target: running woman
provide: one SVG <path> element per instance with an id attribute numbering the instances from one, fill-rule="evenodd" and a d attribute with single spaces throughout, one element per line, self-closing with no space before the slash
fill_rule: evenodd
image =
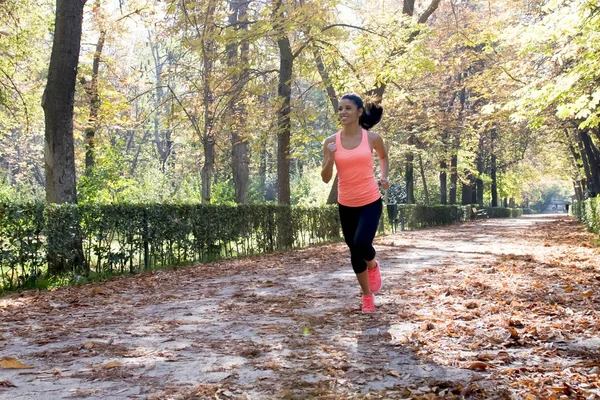
<path id="1" fill-rule="evenodd" d="M 383 108 L 369 104 L 365 105 L 360 97 L 354 94 L 346 94 L 340 99 L 338 113 L 343 128 L 335 134 L 324 140 L 323 151 L 322 180 L 327 184 L 331 179 L 335 163 L 338 176 L 338 207 L 343 234 L 350 251 L 352 267 L 355 273 L 362 292 L 362 312 L 375 312 L 374 294 L 380 290 L 382 285 L 379 264 L 375 258 L 376 252 L 373 246 L 373 242 L 382 212 L 382 200 L 373 167 L 373 149 L 378 154 L 381 174 L 380 181 L 382 189 L 388 190 L 390 184 L 388 178 L 389 162 L 383 140 L 380 134 L 368 131 L 381 120 Z"/>

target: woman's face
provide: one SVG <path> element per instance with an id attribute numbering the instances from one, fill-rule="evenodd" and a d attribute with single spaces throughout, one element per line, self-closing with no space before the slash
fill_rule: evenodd
<path id="1" fill-rule="evenodd" d="M 346 126 L 356 124 L 358 124 L 358 120 L 364 109 L 358 109 L 356 104 L 352 100 L 348 99 L 343 99 L 339 101 L 338 114 L 342 125 Z"/>

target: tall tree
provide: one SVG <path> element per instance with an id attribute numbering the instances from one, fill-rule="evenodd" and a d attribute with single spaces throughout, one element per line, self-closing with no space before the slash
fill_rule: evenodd
<path id="1" fill-rule="evenodd" d="M 99 27 L 99 35 L 95 50 L 93 57 L 92 74 L 91 79 L 86 89 L 90 99 L 90 108 L 88 121 L 88 125 L 85 131 L 86 140 L 85 147 L 85 158 L 86 174 L 90 175 L 95 163 L 95 157 L 94 150 L 95 148 L 96 134 L 98 126 L 98 118 L 101 102 L 98 85 L 100 63 L 106 37 L 106 29 L 103 23 L 101 13 L 101 0 L 96 0 L 94 7 L 94 17 Z"/>
<path id="2" fill-rule="evenodd" d="M 78 62 L 82 30 L 83 10 L 86 0 L 57 0 L 54 37 L 48 73 L 48 79 L 42 100 L 42 105 L 45 115 L 45 134 L 46 200 L 51 203 L 75 203 L 77 199 L 73 128 L 74 97 Z"/>
<path id="3" fill-rule="evenodd" d="M 57 0 L 54 38 L 49 67 L 47 84 L 42 99 L 42 105 L 45 115 L 45 153 L 46 175 L 46 198 L 49 203 L 77 203 L 73 126 L 74 98 L 85 0 Z M 64 228 L 70 231 L 67 237 L 69 241 L 58 246 L 53 246 L 54 237 L 49 238 L 48 249 L 48 273 L 55 274 L 83 265 L 84 261 L 81 238 L 76 223 L 67 223 Z M 56 253 L 57 248 L 67 249 L 61 254 Z"/>
<path id="4" fill-rule="evenodd" d="M 202 92 L 203 96 L 204 120 L 203 134 L 204 164 L 202 170 L 202 202 L 209 203 L 211 199 L 211 186 L 214 173 L 215 153 L 215 134 L 214 130 L 215 118 L 213 109 L 214 105 L 213 74 L 215 53 L 217 48 L 215 33 L 216 29 L 215 20 L 215 16 L 217 5 L 217 0 L 208 0 L 206 4 L 206 9 L 203 24 L 203 28 L 200 39 L 202 51 L 202 57 L 203 71 L 204 75 Z"/>
<path id="5" fill-rule="evenodd" d="M 274 2 L 273 13 L 273 27 L 276 34 L 276 39 L 279 51 L 279 71 L 278 94 L 280 103 L 277 113 L 277 118 L 278 166 L 277 170 L 278 188 L 278 202 L 281 204 L 290 204 L 291 199 L 290 182 L 290 148 L 291 126 L 291 103 L 293 63 L 295 57 L 293 53 L 288 35 L 288 30 L 289 26 L 285 23 L 285 18 L 286 11 L 282 0 L 278 0 Z"/>
<path id="6" fill-rule="evenodd" d="M 228 126 L 231 131 L 232 155 L 231 161 L 233 176 L 236 203 L 241 204 L 247 203 L 248 199 L 249 175 L 249 137 L 246 126 L 247 112 L 246 106 L 241 98 L 242 91 L 249 78 L 249 42 L 247 37 L 241 37 L 240 41 L 232 41 L 227 46 L 227 65 L 232 70 L 230 102 L 226 117 Z M 239 33 L 247 33 L 248 29 L 247 18 L 248 0 L 229 0 L 229 24 Z"/>

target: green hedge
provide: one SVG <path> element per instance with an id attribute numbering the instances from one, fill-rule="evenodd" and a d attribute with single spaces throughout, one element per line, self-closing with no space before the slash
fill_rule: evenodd
<path id="1" fill-rule="evenodd" d="M 522 209 L 515 208 L 481 207 L 474 205 L 467 205 L 463 206 L 455 205 L 437 205 L 433 206 L 415 205 L 387 205 L 388 218 L 395 229 L 399 226 L 403 229 L 411 230 L 429 227 L 452 224 L 459 222 L 463 222 L 479 218 L 503 218 L 518 217 L 523 214 Z"/>
<path id="2" fill-rule="evenodd" d="M 596 233 L 600 233 L 600 217 L 599 213 L 600 207 L 600 197 L 593 198 L 589 198 L 583 201 L 577 201 L 573 202 L 572 207 L 572 214 L 590 231 Z"/>
<path id="3" fill-rule="evenodd" d="M 179 265 L 231 257 L 240 257 L 308 246 L 340 240 L 339 218 L 336 206 L 313 208 L 295 208 L 273 205 L 229 206 L 152 204 L 148 205 L 119 204 L 115 205 L 80 205 L 8 204 L 0 204 L 0 289 L 12 289 L 22 286 L 26 280 L 34 280 L 41 276 L 90 271 L 101 272 L 133 272 L 165 266 Z"/>
<path id="4" fill-rule="evenodd" d="M 337 206 L 307 208 L 265 205 L 215 206 L 210 205 L 124 204 L 109 205 L 31 204 L 0 203 L 0 290 L 24 287 L 42 277 L 94 273 L 136 272 L 161 267 L 209 261 L 222 258 L 241 257 L 309 246 L 342 240 Z M 382 215 L 380 233 L 397 228 L 400 222 L 406 230 L 456 223 L 475 218 L 477 209 L 471 206 L 449 206 L 393 205 L 387 207 L 389 224 Z M 490 217 L 514 217 L 514 210 L 493 208 L 487 211 Z"/>

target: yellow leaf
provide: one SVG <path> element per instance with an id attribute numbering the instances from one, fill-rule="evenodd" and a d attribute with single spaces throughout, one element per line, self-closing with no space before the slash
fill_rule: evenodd
<path id="1" fill-rule="evenodd" d="M 22 363 L 16 359 L 11 357 L 5 357 L 0 361 L 0 365 L 2 368 L 11 369 L 31 369 L 35 367 L 33 367 Z"/>
<path id="2" fill-rule="evenodd" d="M 122 366 L 122 364 L 117 361 L 111 361 L 104 365 L 103 368 L 107 369 L 116 368 Z"/>
<path id="3" fill-rule="evenodd" d="M 87 341 L 89 342 L 84 343 L 83 347 L 88 350 L 94 347 L 95 346 L 95 342 L 91 341 Z"/>

